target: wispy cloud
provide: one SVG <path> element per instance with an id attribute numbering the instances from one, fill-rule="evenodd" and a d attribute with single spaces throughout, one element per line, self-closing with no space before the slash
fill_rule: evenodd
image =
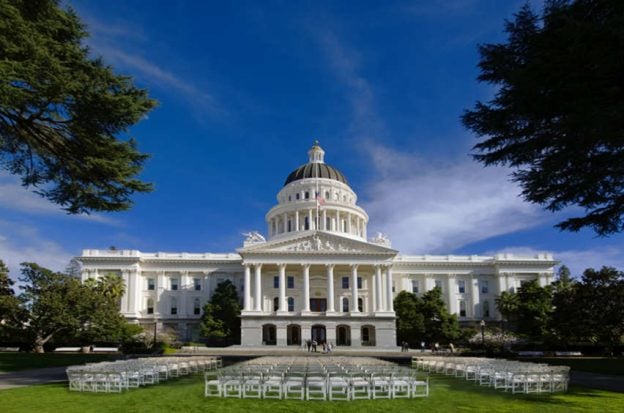
<path id="1" fill-rule="evenodd" d="M 33 191 L 25 188 L 21 185 L 17 177 L 4 173 L 0 173 L 0 208 L 16 211 L 27 214 L 36 215 L 45 215 L 83 220 L 116 226 L 121 225 L 118 220 L 98 214 L 87 214 L 69 215 L 57 205 L 34 193 Z"/>
<path id="2" fill-rule="evenodd" d="M 401 153 L 377 144 L 368 143 L 366 147 L 378 175 L 365 194 L 369 201 L 364 204 L 373 225 L 370 229 L 387 233 L 393 241 L 393 246 L 404 253 L 446 253 L 467 244 L 534 226 L 543 222 L 546 216 L 539 208 L 523 201 L 519 196 L 520 189 L 508 181 L 507 170 L 500 168 L 484 168 L 467 158 L 450 160 L 445 162 L 425 159 L 413 154 Z"/>
<path id="3" fill-rule="evenodd" d="M 101 55 L 106 63 L 114 65 L 118 69 L 126 69 L 151 87 L 155 87 L 182 100 L 200 120 L 205 116 L 223 116 L 226 112 L 217 98 L 211 92 L 175 72 L 164 64 L 159 63 L 155 57 L 146 55 L 143 50 L 151 50 L 144 45 L 149 44 L 149 39 L 141 26 L 135 22 L 122 21 L 106 22 L 96 18 L 87 12 L 83 12 L 91 36 L 88 40 L 88 44 L 95 54 Z"/>
<path id="4" fill-rule="evenodd" d="M 360 63 L 361 57 L 355 49 L 349 46 L 337 36 L 336 32 L 331 30 L 314 28 L 312 32 L 326 60 L 329 70 L 346 88 L 346 98 L 350 105 L 351 111 L 351 118 L 349 123 L 351 136 L 356 136 L 360 139 L 378 139 L 384 128 L 383 122 L 377 112 L 375 98 L 372 86 L 368 80 L 360 74 Z"/>
<path id="5" fill-rule="evenodd" d="M 60 271 L 64 270 L 73 256 L 60 245 L 43 237 L 35 227 L 0 220 L 0 257 L 5 263 L 9 267 L 12 278 L 16 279 L 19 275 L 19 265 L 23 262 L 35 262 L 45 267 L 56 271 Z"/>

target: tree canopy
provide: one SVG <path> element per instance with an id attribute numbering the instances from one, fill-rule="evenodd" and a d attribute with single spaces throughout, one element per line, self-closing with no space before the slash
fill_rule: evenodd
<path id="1" fill-rule="evenodd" d="M 204 306 L 200 329 L 203 336 L 207 338 L 211 345 L 223 345 L 240 344 L 241 322 L 240 318 L 241 308 L 235 285 L 230 280 L 225 280 L 217 285 L 212 297 L 208 303 Z"/>
<path id="2" fill-rule="evenodd" d="M 394 307 L 397 317 L 397 341 L 401 344 L 404 340 L 412 347 L 418 347 L 421 340 L 428 343 L 441 342 L 451 342 L 460 338 L 461 333 L 457 316 L 449 312 L 442 298 L 442 294 L 440 288 L 435 288 L 425 293 L 421 298 L 412 293 L 401 291 L 394 300 Z"/>
<path id="3" fill-rule="evenodd" d="M 539 15 L 526 4 L 505 27 L 507 42 L 481 45 L 478 80 L 497 87 L 494 98 L 486 103 L 478 101 L 473 109 L 465 112 L 462 118 L 464 125 L 483 139 L 474 146 L 474 158 L 485 165 L 506 165 L 513 168 L 512 179 L 520 184 L 525 200 L 541 205 L 553 212 L 569 206 L 584 208 L 584 215 L 566 219 L 556 225 L 563 230 L 577 231 L 585 227 L 592 228 L 599 236 L 624 231 L 624 78 L 624 2 L 617 0 L 548 0 Z"/>
<path id="4" fill-rule="evenodd" d="M 115 211 L 128 209 L 132 205 L 131 194 L 151 191 L 151 185 L 136 178 L 148 156 L 139 152 L 133 139 L 123 140 L 118 138 L 155 106 L 155 101 L 149 98 L 147 92 L 134 86 L 130 77 L 118 75 L 99 58 L 90 58 L 88 48 L 82 43 L 87 36 L 85 27 L 73 10 L 60 8 L 58 0 L 0 0 L 0 167 L 20 177 L 23 186 L 36 188 L 36 193 L 59 205 L 69 213 L 87 213 L 93 211 Z"/>

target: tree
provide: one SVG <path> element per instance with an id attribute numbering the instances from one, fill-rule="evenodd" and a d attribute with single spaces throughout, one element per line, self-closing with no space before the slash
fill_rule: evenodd
<path id="1" fill-rule="evenodd" d="M 504 318 L 513 323 L 516 319 L 518 307 L 519 306 L 518 297 L 515 293 L 511 293 L 507 291 L 503 291 L 495 300 L 495 303 L 498 310 L 503 317 Z"/>
<path id="2" fill-rule="evenodd" d="M 423 302 L 414 294 L 406 291 L 402 291 L 394 298 L 394 308 L 397 319 L 396 324 L 397 343 L 408 342 L 410 347 L 415 348 L 419 347 L 419 342 L 425 338 L 425 319 L 422 310 Z"/>
<path id="3" fill-rule="evenodd" d="M 517 332 L 527 337 L 536 342 L 543 341 L 549 338 L 550 334 L 550 318 L 553 310 L 552 305 L 552 290 L 550 286 L 541 287 L 536 280 L 531 280 L 523 284 L 519 289 L 517 293 L 518 302 L 516 319 L 517 321 Z"/>
<path id="4" fill-rule="evenodd" d="M 19 321 L 21 317 L 20 305 L 20 301 L 15 295 L 13 288 L 14 282 L 10 278 L 8 269 L 2 260 L 0 260 L 0 337 L 6 339 L 10 340 L 13 330 L 19 325 Z"/>
<path id="5" fill-rule="evenodd" d="M 203 336 L 207 338 L 210 343 L 214 345 L 228 345 L 240 343 L 240 335 L 241 327 L 240 316 L 241 308 L 236 288 L 231 281 L 227 280 L 218 284 L 210 301 L 204 307 L 200 329 Z"/>
<path id="6" fill-rule="evenodd" d="M 585 270 L 581 280 L 576 289 L 576 305 L 582 309 L 580 316 L 582 323 L 587 329 L 586 334 L 605 344 L 611 348 L 621 344 L 624 333 L 624 273 L 612 267 L 603 267 L 598 271 L 591 268 Z"/>
<path id="7" fill-rule="evenodd" d="M 425 321 L 425 341 L 430 342 L 450 342 L 455 341 L 460 338 L 461 334 L 458 320 L 456 315 L 449 312 L 442 298 L 442 290 L 437 287 L 423 294 L 422 301 L 422 311 Z"/>
<path id="8" fill-rule="evenodd" d="M 36 352 L 43 353 L 45 344 L 57 334 L 68 331 L 74 331 L 80 327 L 80 321 L 78 316 L 78 309 L 87 299 L 83 294 L 79 280 L 50 270 L 33 263 L 22 263 L 22 276 L 19 280 L 24 283 L 22 297 L 27 316 L 24 326 L 24 331 L 33 344 Z"/>
<path id="9" fill-rule="evenodd" d="M 498 87 L 495 97 L 487 103 L 478 101 L 473 109 L 465 112 L 462 118 L 463 124 L 483 139 L 474 146 L 474 158 L 485 165 L 507 165 L 513 168 L 512 179 L 520 184 L 525 200 L 541 205 L 553 212 L 569 206 L 577 206 L 586 210 L 584 215 L 567 219 L 555 225 L 563 230 L 577 231 L 585 227 L 592 228 L 599 236 L 624 231 L 624 125 L 621 114 L 624 109 L 624 3 L 618 0 L 548 0 L 539 16 L 526 4 L 504 28 L 508 36 L 506 43 L 480 45 L 479 80 Z"/>
<path id="10" fill-rule="evenodd" d="M 132 204 L 130 196 L 136 192 L 149 192 L 152 186 L 137 179 L 147 155 L 138 152 L 134 139 L 122 140 L 117 138 L 145 116 L 155 105 L 145 90 L 136 88 L 129 77 L 118 75 L 100 59 L 89 57 L 89 49 L 81 43 L 88 36 L 85 27 L 73 10 L 60 8 L 58 0 L 0 0 L 0 167 L 20 177 L 24 187 L 35 187 L 38 194 L 59 205 L 69 213 L 87 213 L 91 211 L 116 211 L 128 209 Z"/>

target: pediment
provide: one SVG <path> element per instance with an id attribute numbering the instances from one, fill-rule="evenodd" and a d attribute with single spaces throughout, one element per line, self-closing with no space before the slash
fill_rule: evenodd
<path id="1" fill-rule="evenodd" d="M 297 235 L 290 237 L 256 244 L 237 250 L 241 255 L 250 254 L 288 254 L 305 255 L 309 254 L 350 255 L 380 255 L 389 257 L 396 255 L 398 251 L 389 248 L 366 242 L 352 239 L 322 232 L 308 233 L 305 235 Z"/>

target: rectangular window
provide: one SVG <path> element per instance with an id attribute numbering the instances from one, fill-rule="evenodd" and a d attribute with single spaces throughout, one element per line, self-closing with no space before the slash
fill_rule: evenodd
<path id="1" fill-rule="evenodd" d="M 331 228 L 331 219 L 330 217 L 326 217 L 325 228 L 326 230 L 330 230 Z"/>
<path id="2" fill-rule="evenodd" d="M 299 200 L 300 199 L 300 195 L 298 192 L 296 195 L 296 200 Z"/>
<path id="3" fill-rule="evenodd" d="M 194 278 L 193 280 L 194 286 L 194 290 L 196 291 L 200 291 L 201 289 L 201 279 L 199 278 Z"/>
<path id="4" fill-rule="evenodd" d="M 178 278 L 171 278 L 170 282 L 171 284 L 171 290 L 178 290 L 179 284 Z"/>
<path id="5" fill-rule="evenodd" d="M 438 289 L 442 290 L 442 281 L 440 280 L 435 280 L 435 288 L 440 288 Z"/>
<path id="6" fill-rule="evenodd" d="M 329 200 L 330 198 L 330 193 L 331 192 L 327 191 L 325 193 L 325 199 Z"/>
<path id="7" fill-rule="evenodd" d="M 358 289 L 362 289 L 363 288 L 362 285 L 362 279 L 361 277 L 357 277 L 357 287 Z"/>
<path id="8" fill-rule="evenodd" d="M 294 283 L 294 276 L 288 276 L 287 279 L 287 288 L 291 289 L 295 288 Z"/>
<path id="9" fill-rule="evenodd" d="M 489 292 L 489 281 L 487 280 L 481 280 L 481 293 L 484 294 L 488 294 Z"/>
<path id="10" fill-rule="evenodd" d="M 147 281 L 147 289 L 150 290 L 155 290 L 155 279 L 153 278 L 148 278 Z"/>
<path id="11" fill-rule="evenodd" d="M 349 287 L 349 277 L 342 277 L 342 288 L 344 289 L 348 289 Z"/>
<path id="12" fill-rule="evenodd" d="M 465 294 L 465 281 L 463 280 L 459 280 L 458 283 L 458 292 L 463 294 L 464 292 Z"/>
<path id="13" fill-rule="evenodd" d="M 342 305 L 342 312 L 349 312 L 349 302 L 348 298 L 344 297 L 343 296 Z"/>
<path id="14" fill-rule="evenodd" d="M 419 293 L 419 284 L 418 280 L 412 280 L 412 293 L 417 294 Z"/>
<path id="15" fill-rule="evenodd" d="M 394 280 L 392 283 L 392 292 L 394 293 L 396 290 Z"/>
<path id="16" fill-rule="evenodd" d="M 274 276 L 273 281 L 273 288 L 277 289 L 278 287 L 279 289 L 279 276 Z"/>
<path id="17" fill-rule="evenodd" d="M 305 192 L 305 199 L 309 199 L 310 195 L 309 192 Z"/>
<path id="18" fill-rule="evenodd" d="M 171 303 L 171 307 L 170 309 L 171 315 L 176 315 L 177 313 L 177 301 L 174 299 L 172 299 Z"/>
<path id="19" fill-rule="evenodd" d="M 459 306 L 460 310 L 459 313 L 460 317 L 466 317 L 466 304 L 464 300 L 460 300 L 459 302 Z"/>
<path id="20" fill-rule="evenodd" d="M 151 298 L 147 300 L 147 314 L 154 314 L 154 303 L 152 299 Z"/>
<path id="21" fill-rule="evenodd" d="M 310 228 L 309 216 L 308 218 L 307 215 L 304 219 L 304 230 L 309 230 Z"/>
<path id="22" fill-rule="evenodd" d="M 488 301 L 484 301 L 482 305 L 483 315 L 483 317 L 487 318 L 490 317 L 489 303 Z"/>
<path id="23" fill-rule="evenodd" d="M 292 231 L 291 222 L 291 220 L 288 220 L 287 223 L 287 231 L 290 232 Z"/>
<path id="24" fill-rule="evenodd" d="M 294 298 L 290 297 L 289 297 L 287 301 L 288 309 L 289 312 L 294 312 Z"/>

